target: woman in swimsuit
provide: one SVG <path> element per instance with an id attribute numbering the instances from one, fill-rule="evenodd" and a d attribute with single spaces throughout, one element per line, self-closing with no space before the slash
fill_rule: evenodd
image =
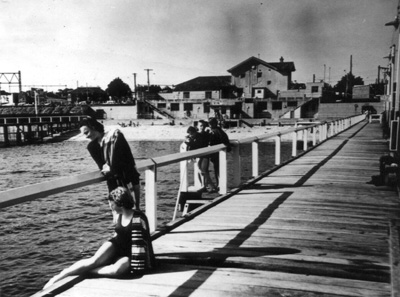
<path id="1" fill-rule="evenodd" d="M 148 230 L 148 224 L 143 214 L 139 211 L 133 209 L 134 203 L 133 199 L 126 188 L 118 187 L 109 194 L 108 199 L 110 208 L 118 214 L 117 222 L 114 236 L 102 245 L 95 254 L 91 258 L 80 260 L 68 268 L 64 269 L 61 273 L 53 277 L 43 288 L 45 289 L 64 278 L 73 275 L 81 275 L 87 273 L 93 275 L 109 277 L 114 277 L 129 273 L 142 272 L 154 266 L 154 255 Z"/>

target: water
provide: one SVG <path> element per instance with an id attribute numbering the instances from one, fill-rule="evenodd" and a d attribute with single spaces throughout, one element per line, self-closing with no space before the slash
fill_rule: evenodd
<path id="1" fill-rule="evenodd" d="M 63 269 L 81 258 L 91 256 L 105 240 L 111 236 L 113 231 L 110 211 L 106 200 L 107 188 L 105 183 L 100 183 L 10 207 L 0 209 L 0 297 L 19 296 L 29 296 L 40 290 L 49 279 Z M 96 166 L 86 149 L 87 142 L 67 142 L 6 148 L 0 148 L 0 191 L 97 170 Z M 171 221 L 179 187 L 179 163 L 160 168 L 158 172 L 159 224 Z M 128 142 L 137 161 L 151 157 L 162 156 L 179 152 L 180 141 L 141 141 L 139 142 Z M 260 172 L 274 166 L 274 143 L 261 143 L 260 164 Z M 251 145 L 241 148 L 243 180 L 247 180 L 251 175 Z M 291 143 L 282 143 L 282 157 L 285 161 L 291 156 Z M 142 172 L 142 195 L 144 191 L 144 172 Z M 231 161 L 228 153 L 228 167 Z"/>

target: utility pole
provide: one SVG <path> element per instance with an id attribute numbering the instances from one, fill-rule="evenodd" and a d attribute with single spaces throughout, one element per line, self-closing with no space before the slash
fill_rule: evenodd
<path id="1" fill-rule="evenodd" d="M 325 78 L 326 68 L 326 64 L 324 64 L 324 77 L 323 80 L 325 84 Z"/>
<path id="2" fill-rule="evenodd" d="M 147 76 L 148 88 L 148 92 L 149 90 L 150 83 L 149 76 L 149 72 L 153 70 L 154 69 L 145 69 L 143 70 L 147 71 Z"/>
<path id="3" fill-rule="evenodd" d="M 352 74 L 352 69 L 353 65 L 352 60 L 352 55 L 350 55 L 350 74 Z"/>
<path id="4" fill-rule="evenodd" d="M 328 82 L 330 86 L 330 79 L 331 71 L 331 67 L 329 67 L 328 81 Z"/>
<path id="5" fill-rule="evenodd" d="M 135 98 L 136 101 L 137 99 L 137 92 L 136 88 L 137 90 L 136 85 L 136 73 L 133 73 L 134 77 L 134 88 L 135 92 L 134 90 Z"/>

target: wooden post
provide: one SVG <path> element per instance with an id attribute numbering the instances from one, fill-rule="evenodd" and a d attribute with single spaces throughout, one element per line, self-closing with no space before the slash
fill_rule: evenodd
<path id="1" fill-rule="evenodd" d="M 295 130 L 292 135 L 292 157 L 296 157 L 297 155 L 297 133 Z"/>
<path id="2" fill-rule="evenodd" d="M 4 126 L 3 127 L 3 133 L 4 139 L 4 143 L 6 147 L 10 145 L 9 139 L 8 126 L 6 125 Z"/>
<path id="3" fill-rule="evenodd" d="M 156 172 L 157 168 L 155 163 L 154 166 L 148 167 L 145 171 L 145 205 L 146 213 L 149 223 L 150 232 L 155 231 L 157 226 L 157 187 Z"/>
<path id="4" fill-rule="evenodd" d="M 19 125 L 16 125 L 16 143 L 17 145 L 21 145 L 22 141 L 21 132 Z"/>
<path id="5" fill-rule="evenodd" d="M 240 185 L 241 181 L 241 164 L 240 149 L 240 145 L 238 140 L 234 146 L 232 146 L 233 167 L 233 185 L 234 187 L 238 187 Z"/>
<path id="6" fill-rule="evenodd" d="M 259 148 L 258 138 L 257 140 L 252 142 L 252 175 L 253 177 L 257 177 L 259 172 L 259 158 L 258 154 Z"/>
<path id="7" fill-rule="evenodd" d="M 314 127 L 312 128 L 313 138 L 313 145 L 314 147 L 317 143 L 317 139 L 316 132 L 317 134 L 316 130 L 317 131 L 316 127 Z"/>
<path id="8" fill-rule="evenodd" d="M 198 164 L 199 158 L 194 159 L 197 160 L 193 163 L 194 169 L 194 176 L 193 174 L 194 180 L 194 187 L 197 189 L 199 189 L 203 187 L 203 185 L 201 175 L 201 170 L 199 168 Z"/>
<path id="9" fill-rule="evenodd" d="M 303 151 L 307 151 L 308 147 L 308 129 L 304 129 L 303 132 Z"/>
<path id="10" fill-rule="evenodd" d="M 275 138 L 275 165 L 280 165 L 281 163 L 281 135 L 277 135 Z"/>
<path id="11" fill-rule="evenodd" d="M 227 158 L 227 154 L 226 149 L 224 149 L 219 152 L 219 161 L 220 159 L 219 166 L 219 193 L 222 194 L 226 194 L 228 190 L 228 177 Z"/>
<path id="12" fill-rule="evenodd" d="M 188 160 L 185 160 L 180 162 L 180 180 L 181 182 L 180 187 L 181 191 L 183 191 L 187 192 L 189 187 L 188 180 L 189 164 Z M 183 142 L 180 147 L 180 152 L 186 152 L 187 150 L 187 145 Z"/>

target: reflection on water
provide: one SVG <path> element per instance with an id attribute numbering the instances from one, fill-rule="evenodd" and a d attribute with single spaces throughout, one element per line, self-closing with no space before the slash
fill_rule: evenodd
<path id="1" fill-rule="evenodd" d="M 29 296 L 41 289 L 48 279 L 75 261 L 93 254 L 101 244 L 111 236 L 113 229 L 111 216 L 106 199 L 107 189 L 105 182 L 73 190 L 0 210 L 0 297 Z M 86 149 L 87 142 L 67 142 L 25 146 L 0 149 L 1 162 L 0 167 L 0 191 L 97 170 L 96 166 Z M 172 219 L 173 212 L 180 183 L 179 164 L 174 164 L 159 168 L 157 176 L 159 206 L 158 210 L 159 222 L 162 223 Z M 179 151 L 180 142 L 174 141 L 142 141 L 129 143 L 136 160 L 138 160 L 175 153 Z M 260 154 L 260 170 L 264 171 L 271 167 L 274 161 L 274 148 L 272 143 L 261 143 L 260 148 L 264 153 Z M 243 180 L 247 180 L 251 175 L 251 145 L 241 148 Z M 283 158 L 287 159 L 290 155 L 290 144 L 283 144 L 282 150 Z M 142 184 L 144 184 L 144 172 L 142 172 Z M 142 204 L 144 209 L 144 196 L 141 197 Z M 228 153 L 228 167 L 231 161 Z M 142 195 L 144 195 L 144 186 L 142 186 Z"/>

